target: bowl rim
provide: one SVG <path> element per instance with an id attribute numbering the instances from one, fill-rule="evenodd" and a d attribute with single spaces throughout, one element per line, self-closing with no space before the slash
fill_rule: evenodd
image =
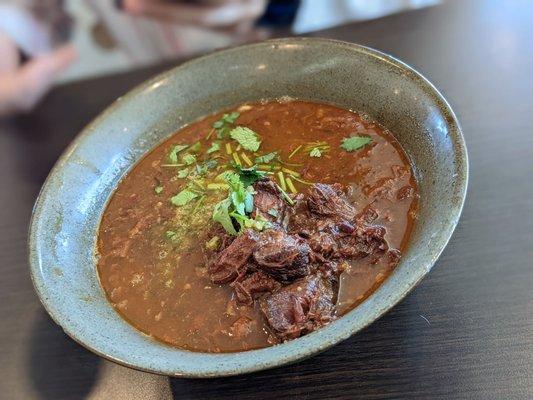
<path id="1" fill-rule="evenodd" d="M 50 171 L 39 192 L 33 208 L 29 225 L 27 246 L 32 283 L 41 303 L 54 322 L 61 327 L 68 336 L 87 349 L 106 359 L 127 367 L 146 372 L 178 377 L 203 378 L 239 375 L 287 365 L 319 353 L 345 340 L 374 322 L 399 303 L 429 272 L 447 245 L 460 219 L 466 198 L 469 176 L 468 152 L 460 124 L 450 105 L 438 89 L 424 76 L 412 67 L 395 57 L 378 50 L 365 46 L 335 39 L 308 37 L 290 37 L 274 39 L 223 49 L 184 62 L 140 83 L 115 100 L 87 124 L 75 137 L 62 153 Z M 108 115 L 113 113 L 122 100 L 135 97 L 156 82 L 161 81 L 194 63 L 204 61 L 219 55 L 257 47 L 300 43 L 307 44 L 328 44 L 376 58 L 391 65 L 408 74 L 407 78 L 413 80 L 420 85 L 422 89 L 438 103 L 440 111 L 446 116 L 451 127 L 450 132 L 455 152 L 462 155 L 461 163 L 456 168 L 462 167 L 461 174 L 463 178 L 457 181 L 456 192 L 461 196 L 452 219 L 443 229 L 442 244 L 435 250 L 430 259 L 420 262 L 425 268 L 417 268 L 416 279 L 401 291 L 395 292 L 389 297 L 389 303 L 374 313 L 372 318 L 359 325 L 352 324 L 336 331 L 330 329 L 337 324 L 330 325 L 296 340 L 261 349 L 231 353 L 195 353 L 200 356 L 207 355 L 220 359 L 228 356 L 251 355 L 255 353 L 266 353 L 275 348 L 286 348 L 289 355 L 285 357 L 271 357 L 261 363 L 248 362 L 247 365 L 229 368 L 219 363 L 215 366 L 199 371 L 188 371 L 184 369 L 147 366 L 108 354 L 86 343 L 75 330 L 68 329 L 62 323 L 67 318 L 63 315 L 56 314 L 50 306 L 38 271 L 40 270 L 36 246 L 36 238 L 37 224 L 50 181 L 68 160 L 69 156 L 85 138 L 91 135 L 92 127 L 105 120 Z M 322 341 L 307 339 L 316 337 L 329 328 L 332 332 L 329 338 L 325 336 Z M 358 307 L 338 320 L 346 320 Z M 179 351 L 188 351 L 159 343 Z M 307 346 L 297 346 L 305 341 L 309 342 Z"/>

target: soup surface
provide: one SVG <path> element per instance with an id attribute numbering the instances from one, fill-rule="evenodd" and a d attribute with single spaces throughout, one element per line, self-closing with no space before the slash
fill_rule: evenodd
<path id="1" fill-rule="evenodd" d="M 293 100 L 249 104 L 205 118 L 182 129 L 143 158 L 120 183 L 102 218 L 97 244 L 98 268 L 101 283 L 110 301 L 119 313 L 136 328 L 160 341 L 193 351 L 214 352 L 240 351 L 265 347 L 301 336 L 329 323 L 355 307 L 377 288 L 395 267 L 407 245 L 417 209 L 417 187 L 407 157 L 390 132 L 362 115 L 330 105 Z"/>

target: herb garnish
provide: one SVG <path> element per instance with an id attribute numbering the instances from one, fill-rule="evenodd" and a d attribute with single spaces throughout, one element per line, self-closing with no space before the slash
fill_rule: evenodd
<path id="1" fill-rule="evenodd" d="M 187 168 L 185 168 L 179 171 L 178 170 L 177 177 L 181 179 L 182 179 L 187 177 L 189 173 L 189 169 Z"/>
<path id="2" fill-rule="evenodd" d="M 173 231 L 169 230 L 165 232 L 165 236 L 169 239 L 173 240 L 177 237 L 177 233 Z"/>
<path id="3" fill-rule="evenodd" d="M 213 142 L 210 147 L 207 151 L 207 154 L 211 154 L 211 153 L 219 151 L 221 146 L 220 147 L 220 142 Z"/>
<path id="4" fill-rule="evenodd" d="M 351 152 L 359 149 L 370 143 L 373 140 L 369 137 L 363 136 L 351 136 L 353 137 L 344 138 L 340 147 L 349 152 Z"/>
<path id="5" fill-rule="evenodd" d="M 182 159 L 185 164 L 188 165 L 194 164 L 196 161 L 196 156 L 192 154 L 188 153 L 184 155 Z"/>
<path id="6" fill-rule="evenodd" d="M 235 163 L 234 167 L 237 172 L 225 172 L 219 176 L 227 182 L 229 192 L 228 197 L 215 205 L 213 213 L 213 219 L 221 224 L 228 233 L 235 235 L 238 233 L 235 227 L 234 220 L 240 227 L 240 231 L 246 228 L 251 228 L 259 230 L 263 229 L 268 225 L 268 221 L 259 219 L 253 219 L 248 216 L 253 210 L 253 199 L 254 191 L 252 185 L 255 181 L 263 178 L 265 174 L 259 171 L 254 167 L 250 168 L 243 168 Z"/>
<path id="7" fill-rule="evenodd" d="M 279 157 L 278 153 L 277 151 L 273 151 L 275 152 L 268 153 L 261 156 L 255 158 L 255 163 L 258 164 L 267 164 L 275 159 L 278 159 Z"/>
<path id="8" fill-rule="evenodd" d="M 190 146 L 189 151 L 196 153 L 200 151 L 201 149 L 201 144 L 198 140 L 196 143 Z"/>
<path id="9" fill-rule="evenodd" d="M 171 164 L 176 164 L 178 161 L 178 153 L 184 150 L 189 146 L 187 145 L 174 145 L 171 149 L 168 155 L 168 158 Z"/>
<path id="10" fill-rule="evenodd" d="M 220 120 L 214 122 L 213 127 L 217 132 L 217 137 L 220 139 L 226 138 L 231 130 L 231 125 L 233 125 L 240 114 L 239 112 L 231 112 L 231 113 L 223 115 Z"/>
<path id="11" fill-rule="evenodd" d="M 170 199 L 171 203 L 176 206 L 183 206 L 190 202 L 192 200 L 199 196 L 198 195 L 198 194 L 190 190 L 186 189 L 184 189 Z"/>
<path id="12" fill-rule="evenodd" d="M 267 175 L 263 172 L 257 170 L 255 166 L 248 168 L 243 168 L 238 165 L 234 165 L 234 167 L 237 171 L 239 177 L 244 186 L 246 187 L 263 178 Z"/>
<path id="13" fill-rule="evenodd" d="M 322 155 L 322 154 L 319 148 L 315 147 L 311 149 L 309 153 L 310 157 L 321 157 Z"/>
<path id="14" fill-rule="evenodd" d="M 306 153 L 311 157 L 320 157 L 330 150 L 330 146 L 328 142 L 322 141 L 316 141 L 314 142 L 310 142 L 304 147 L 303 151 Z"/>
<path id="15" fill-rule="evenodd" d="M 249 128 L 241 126 L 238 126 L 230 131 L 230 137 L 235 140 L 241 145 L 243 149 L 253 152 L 255 152 L 260 148 L 261 142 L 255 132 Z"/>
<path id="16" fill-rule="evenodd" d="M 163 190 L 163 186 L 159 185 L 155 187 L 154 190 L 156 194 L 160 194 Z"/>

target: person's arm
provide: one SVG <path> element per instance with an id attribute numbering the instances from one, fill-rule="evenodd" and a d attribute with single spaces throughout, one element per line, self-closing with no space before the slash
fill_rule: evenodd
<path id="1" fill-rule="evenodd" d="M 6 115 L 31 109 L 42 97 L 52 85 L 59 74 L 65 70 L 76 58 L 76 50 L 71 46 L 65 46 L 45 54 L 32 58 L 26 63 L 22 65 L 18 64 L 19 52 L 17 46 L 8 35 L 0 31 L 0 55 L 12 61 L 0 64 L 0 116 Z"/>
<path id="2" fill-rule="evenodd" d="M 202 26 L 210 28 L 222 28 L 239 25 L 247 23 L 249 24 L 256 19 L 264 12 L 266 5 L 266 0 L 225 0 L 195 4 L 178 2 L 170 3 L 163 0 L 123 0 L 119 2 L 124 10 L 134 15 L 141 15 L 165 21 L 188 25 Z"/>

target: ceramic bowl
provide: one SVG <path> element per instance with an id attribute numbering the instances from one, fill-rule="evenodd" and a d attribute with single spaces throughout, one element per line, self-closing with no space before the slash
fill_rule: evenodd
<path id="1" fill-rule="evenodd" d="M 287 364 L 315 354 L 349 337 L 377 319 L 397 303 L 429 272 L 447 243 L 459 219 L 466 192 L 468 170 L 466 148 L 457 119 L 444 98 L 429 81 L 399 60 L 375 50 L 353 44 L 322 39 L 292 38 L 271 41 L 224 50 L 187 62 L 144 83 L 116 101 L 84 129 L 59 159 L 46 181 L 36 202 L 29 234 L 29 256 L 34 287 L 47 311 L 69 336 L 97 354 L 121 364 L 142 370 L 175 376 L 206 377 L 239 374 Z M 325 102 L 366 113 L 392 131 L 412 161 L 419 184 L 420 210 L 409 248 L 391 276 L 361 305 L 330 325 L 299 339 L 264 349 L 228 354 L 211 354 L 186 351 L 164 345 L 139 332 L 123 320 L 107 301 L 95 270 L 95 240 L 99 223 L 106 204 L 121 178 L 151 149 L 181 127 L 203 116 L 246 102 L 278 98 L 282 96 Z"/>

